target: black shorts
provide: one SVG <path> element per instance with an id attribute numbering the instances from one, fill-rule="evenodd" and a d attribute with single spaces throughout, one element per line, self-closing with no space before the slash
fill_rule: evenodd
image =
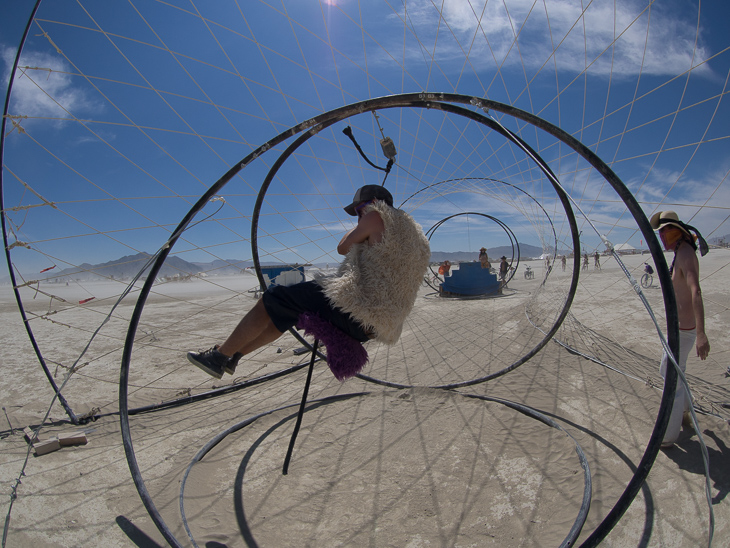
<path id="1" fill-rule="evenodd" d="M 262 297 L 264 306 L 275 327 L 283 333 L 297 324 L 300 315 L 304 312 L 315 313 L 359 342 L 366 342 L 370 337 L 359 322 L 343 311 L 332 306 L 324 294 L 320 285 L 314 281 L 309 281 L 287 286 L 277 285 L 266 290 Z"/>

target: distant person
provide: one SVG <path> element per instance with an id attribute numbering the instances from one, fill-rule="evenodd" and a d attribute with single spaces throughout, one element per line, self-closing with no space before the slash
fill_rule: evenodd
<path id="1" fill-rule="evenodd" d="M 499 277 L 502 282 L 506 285 L 507 277 L 509 266 L 507 261 L 506 256 L 502 256 L 500 260 L 499 271 Z"/>
<path id="2" fill-rule="evenodd" d="M 451 264 L 449 260 L 445 260 L 439 267 L 438 272 L 438 274 L 442 276 L 444 278 L 449 275 Z"/>
<path id="3" fill-rule="evenodd" d="M 583 253 L 582 271 L 584 271 L 588 270 L 588 257 L 587 253 Z"/>
<path id="4" fill-rule="evenodd" d="M 478 258 L 481 264 L 481 267 L 487 269 L 491 268 L 491 264 L 490 264 L 486 248 L 482 247 L 480 250 L 479 256 Z"/>
<path id="5" fill-rule="evenodd" d="M 224 372 L 233 373 L 240 358 L 256 349 L 277 339 L 286 331 L 313 314 L 356 341 L 363 342 L 373 339 L 392 345 L 399 339 L 405 319 L 412 309 L 430 258 L 429 244 L 421 228 L 409 214 L 393 207 L 393 198 L 389 191 L 380 185 L 366 185 L 357 190 L 352 203 L 344 208 L 347 213 L 358 218 L 357 225 L 344 235 L 337 248 L 338 253 L 345 256 L 335 276 L 285 286 L 279 285 L 269 288 L 223 343 L 203 352 L 188 352 L 189 361 L 213 377 L 221 378 Z"/>
<path id="6" fill-rule="evenodd" d="M 566 255 L 562 255 L 561 259 L 562 271 L 565 272 L 566 268 L 567 260 Z"/>
<path id="7" fill-rule="evenodd" d="M 710 345 L 705 332 L 705 323 L 704 308 L 699 279 L 699 262 L 696 254 L 698 241 L 701 255 L 704 256 L 708 251 L 707 243 L 696 229 L 680 221 L 676 213 L 672 211 L 661 211 L 652 216 L 650 223 L 652 228 L 657 230 L 665 250 L 674 252 L 674 257 L 669 270 L 676 298 L 678 319 L 680 333 L 679 346 L 679 354 L 676 361 L 682 371 L 686 370 L 687 359 L 694 346 L 697 355 L 702 361 L 706 359 L 710 350 Z M 678 439 L 684 414 L 689 412 L 689 398 L 679 380 L 668 426 L 661 447 L 671 447 Z M 668 360 L 666 354 L 661 362 L 660 373 L 665 376 Z"/>
<path id="8" fill-rule="evenodd" d="M 594 270 L 601 270 L 600 260 L 600 256 L 598 251 L 595 251 L 594 256 Z"/>

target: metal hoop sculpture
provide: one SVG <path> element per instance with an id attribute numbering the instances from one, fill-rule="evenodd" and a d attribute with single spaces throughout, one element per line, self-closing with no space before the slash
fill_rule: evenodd
<path id="1" fill-rule="evenodd" d="M 469 181 L 489 181 L 512 187 L 512 189 L 520 192 L 533 201 L 543 212 L 545 216 L 550 222 L 550 227 L 553 234 L 554 250 L 553 261 L 557 253 L 558 243 L 557 234 L 554 225 L 550 216 L 540 202 L 530 194 L 524 190 L 510 183 L 496 179 L 480 177 L 464 177 L 466 178 L 449 179 L 435 183 L 417 191 L 403 201 L 403 205 L 420 194 L 431 189 L 443 184 L 456 182 Z M 518 253 L 518 262 L 517 266 L 519 266 L 519 246 L 517 243 Z M 513 277 L 516 272 L 516 267 L 512 275 L 509 279 Z M 549 274 L 547 271 L 545 280 Z M 515 242 L 517 241 L 515 237 Z"/>
<path id="2" fill-rule="evenodd" d="M 455 393 L 467 398 L 504 405 L 563 433 L 573 442 L 583 473 L 584 487 L 582 500 L 578 514 L 565 538 L 559 548 L 566 548 L 573 545 L 585 522 L 590 507 L 592 490 L 592 482 L 588 461 L 580 445 L 568 432 L 552 419 L 530 407 L 507 400 L 485 396 Z M 187 479 L 194 465 L 199 462 L 217 445 L 230 434 L 234 433 L 252 424 L 258 419 L 276 412 L 294 407 L 297 403 L 264 412 L 248 418 L 226 429 L 215 436 L 203 446 L 193 458 L 186 469 L 180 486 L 179 503 L 183 524 L 189 539 L 195 547 L 199 547 L 190 529 L 185 513 L 184 504 L 184 494 Z M 369 392 L 361 392 L 327 397 L 309 402 L 308 408 L 316 406 L 326 405 L 370 394 Z M 278 423 L 279 426 L 294 418 L 297 414 L 293 414 Z M 248 539 L 249 545 L 258 545 L 252 537 Z M 175 546 L 182 546 L 176 541 Z"/>
<path id="3" fill-rule="evenodd" d="M 34 334 L 29 322 L 18 290 L 16 277 L 12 265 L 6 227 L 3 185 L 3 169 L 0 169 L 0 224 L 2 231 L 5 254 L 10 278 L 23 323 L 37 357 L 46 377 L 50 384 L 55 395 L 71 420 L 75 424 L 79 424 L 79 420 L 61 393 L 50 371 L 38 345 Z M 0 125 L 0 167 L 5 165 L 4 158 L 6 117 L 8 113 L 11 92 L 20 56 L 30 28 L 40 4 L 40 0 L 37 0 L 28 20 L 11 71 L 8 84 L 8 89 L 4 105 L 2 121 Z"/>
<path id="4" fill-rule="evenodd" d="M 295 150 L 320 131 L 338 121 L 369 110 L 403 107 L 408 106 L 412 108 L 437 108 L 442 111 L 453 113 L 485 125 L 515 144 L 528 154 L 550 181 L 563 206 L 570 225 L 574 249 L 580 249 L 578 229 L 569 199 L 549 167 L 531 147 L 521 139 L 510 132 L 497 122 L 479 113 L 446 103 L 438 103 L 434 104 L 429 101 L 424 101 L 420 95 L 418 100 L 408 99 L 408 104 L 396 103 L 390 105 L 390 100 L 407 97 L 412 99 L 413 95 L 380 98 L 385 104 L 365 107 L 323 120 L 297 138 L 274 162 L 261 186 L 254 208 L 252 219 L 252 231 L 251 240 L 253 261 L 260 284 L 265 287 L 265 280 L 261 271 L 258 253 L 258 221 L 262 204 L 271 183 L 278 171 Z M 510 365 L 492 374 L 462 382 L 434 386 L 430 388 L 452 389 L 483 383 L 512 371 L 532 358 L 546 345 L 557 331 L 568 313 L 577 288 L 579 273 L 577 266 L 572 272 L 570 288 L 562 309 L 551 328 L 534 348 Z M 393 388 L 409 388 L 412 386 L 379 379 L 362 374 L 357 374 L 360 379 Z M 309 344 L 292 329 L 289 331 L 306 346 L 312 349 Z M 371 103 L 379 100 L 372 100 L 365 103 Z"/>
<path id="5" fill-rule="evenodd" d="M 127 391 L 132 349 L 141 314 L 155 278 L 173 247 L 194 217 L 210 199 L 238 173 L 259 156 L 274 146 L 301 132 L 306 133 L 297 140 L 302 142 L 324 128 L 359 113 L 381 109 L 405 107 L 435 109 L 461 115 L 484 124 L 519 146 L 537 163 L 553 184 L 566 211 L 572 211 L 567 197 L 549 168 L 527 144 L 498 123 L 479 113 L 451 104 L 456 103 L 497 111 L 526 122 L 552 135 L 573 149 L 600 173 L 623 200 L 649 245 L 652 256 L 656 261 L 663 294 L 668 324 L 668 338 L 670 349 L 675 354 L 678 350 L 678 326 L 675 299 L 666 265 L 660 259 L 662 252 L 647 219 L 635 198 L 618 177 L 599 157 L 568 133 L 536 116 L 516 108 L 486 99 L 456 94 L 413 93 L 397 95 L 368 100 L 329 111 L 297 125 L 278 135 L 256 149 L 229 170 L 205 192 L 185 216 L 168 240 L 158 253 L 142 289 L 129 324 L 120 370 L 120 422 L 125 452 L 132 475 L 145 507 L 165 538 L 171 543 L 176 542 L 167 529 L 146 488 L 137 463 L 129 429 Z M 646 478 L 659 449 L 668 420 L 677 380 L 676 370 L 669 368 L 658 416 L 649 443 L 636 472 L 616 504 L 583 546 L 594 546 L 602 540 L 619 520 L 634 498 Z M 566 306 L 571 305 L 577 284 L 577 273 L 574 272 Z M 574 216 L 569 217 L 574 245 L 580 241 Z M 567 314 L 567 308 L 559 315 L 559 320 L 549 334 L 551 338 Z M 265 190 L 263 186 L 257 203 L 259 207 Z"/>
<path id="6" fill-rule="evenodd" d="M 512 256 L 509 264 L 511 265 L 515 259 L 515 247 L 517 250 L 517 256 L 516 254 L 517 264 L 512 274 L 507 278 L 507 282 L 511 279 L 519 264 L 520 256 L 519 244 L 512 230 L 507 225 L 497 218 L 487 214 L 475 212 L 463 212 L 461 213 L 455 214 L 440 220 L 430 228 L 425 233 L 429 241 L 437 229 L 450 219 L 463 215 L 476 215 L 485 217 L 499 224 L 508 235 L 512 249 Z M 426 280 L 430 287 L 436 291 L 440 289 L 435 287 L 430 279 Z M 436 276 L 436 272 L 433 271 L 433 267 L 429 266 L 430 271 Z M 489 295 L 495 293 L 493 292 L 481 295 Z"/>
<path id="7" fill-rule="evenodd" d="M 304 122 L 280 134 L 258 148 L 233 167 L 208 190 L 189 211 L 166 244 L 157 254 L 151 273 L 141 292 L 128 330 L 120 372 L 120 419 L 125 450 L 135 484 L 148 511 L 167 539 L 166 529 L 146 490 L 137 465 L 129 430 L 127 392 L 128 375 L 134 336 L 154 278 L 177 240 L 207 201 L 235 175 L 268 149 L 301 132 L 309 130 L 317 131 L 333 123 L 358 113 L 384 108 L 407 107 L 432 108 L 460 114 L 475 119 L 483 116 L 448 104 L 456 103 L 494 110 L 524 121 L 552 135 L 573 149 L 600 173 L 624 202 L 637 224 L 657 265 L 657 273 L 661 286 L 667 321 L 668 344 L 673 354 L 678 352 L 678 324 L 676 310 L 676 301 L 665 262 L 659 259 L 663 255 L 644 214 L 634 197 L 618 177 L 598 156 L 569 134 L 539 117 L 513 107 L 482 98 L 455 94 L 416 93 L 397 95 L 364 101 L 329 111 Z M 677 374 L 674 368 L 669 368 L 655 426 L 648 445 L 636 472 L 614 507 L 582 546 L 595 546 L 604 538 L 625 512 L 644 481 L 659 450 L 660 443 L 668 422 L 671 403 L 677 385 Z M 0 165 L 3 160 L 6 118 L 14 75 L 30 26 L 40 4 L 38 0 L 30 16 L 12 67 L 0 131 Z M 78 419 L 63 397 L 50 374 L 29 322 L 23 321 L 35 352 L 56 396 L 73 422 L 78 424 Z M 21 316 L 26 319 L 24 307 L 17 286 L 10 256 L 4 215 L 0 215 L 7 262 Z M 535 160 L 546 173 L 550 170 L 529 147 L 516 136 L 495 122 L 493 129 L 517 144 Z M 0 171 L 0 211 L 4 209 L 2 171 Z M 571 229 L 574 242 L 579 238 L 571 216 Z M 573 298 L 577 278 L 573 278 L 569 299 Z M 559 192 L 562 201 L 565 194 Z"/>

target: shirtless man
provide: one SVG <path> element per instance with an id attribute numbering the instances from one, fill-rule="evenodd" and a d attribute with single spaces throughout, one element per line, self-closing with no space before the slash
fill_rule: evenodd
<path id="1" fill-rule="evenodd" d="M 710 350 L 710 345 L 705 332 L 704 309 L 699 280 L 699 262 L 696 255 L 697 245 L 691 232 L 695 232 L 702 256 L 707 253 L 707 244 L 696 229 L 679 221 L 677 214 L 672 211 L 663 211 L 655 214 L 650 221 L 651 227 L 657 231 L 666 251 L 674 251 L 674 257 L 670 271 L 677 304 L 678 320 L 680 332 L 679 351 L 677 362 L 681 369 L 685 372 L 687 359 L 694 346 L 697 355 L 702 361 L 706 359 Z M 662 447 L 670 447 L 676 442 L 680 432 L 683 414 L 689 411 L 689 400 L 682 386 L 678 386 L 669 422 Z M 665 355 L 660 370 L 664 378 L 667 365 L 667 358 Z"/>

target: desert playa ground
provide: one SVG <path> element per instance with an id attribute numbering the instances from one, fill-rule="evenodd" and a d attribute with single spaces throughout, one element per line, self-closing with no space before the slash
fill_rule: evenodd
<path id="1" fill-rule="evenodd" d="M 356 377 L 340 384 L 321 360 L 315 364 L 309 400 L 287 475 L 281 472 L 306 377 L 309 353 L 299 353 L 302 343 L 289 334 L 242 361 L 235 375 L 216 381 L 185 362 L 184 352 L 218 343 L 255 300 L 253 277 L 210 279 L 156 285 L 144 308 L 131 356 L 125 397 L 131 410 L 199 394 L 224 386 L 243 388 L 183 405 L 168 406 L 129 415 L 129 441 L 149 499 L 174 538 L 183 546 L 474 546 L 559 546 L 585 516 L 576 544 L 584 543 L 609 513 L 634 474 L 649 442 L 662 397 L 658 366 L 662 351 L 654 324 L 615 260 L 604 256 L 602 269 L 583 272 L 567 320 L 553 338 L 544 338 L 564 305 L 571 269 L 555 268 L 543 286 L 545 264 L 533 260 L 534 279 L 525 279 L 523 263 L 502 297 L 474 300 L 442 300 L 425 284 L 399 343 L 393 347 L 367 343 L 370 361 L 362 372 L 379 383 Z M 93 416 L 97 419 L 75 426 L 57 402 L 30 343 L 10 287 L 1 288 L 2 343 L 0 400 L 4 409 L 0 458 L 3 517 L 13 504 L 6 530 L 6 546 L 163 546 L 167 543 L 143 504 L 125 455 L 118 412 L 120 362 L 137 291 L 121 302 L 87 350 L 62 392 L 77 417 Z M 639 493 L 602 546 L 707 546 L 710 516 L 699 435 L 686 426 L 676 447 L 660 451 Z M 730 546 L 730 409 L 729 349 L 730 290 L 726 281 L 729 250 L 714 250 L 701 261 L 708 334 L 713 348 L 705 363 L 691 355 L 687 374 L 697 402 L 699 428 L 709 453 L 709 497 L 714 516 L 714 546 Z M 21 294 L 38 347 L 59 385 L 113 305 L 120 284 L 95 282 L 22 288 Z M 42 425 L 40 439 L 83 430 L 89 442 L 36 457 L 30 451 L 21 429 Z M 665 318 L 657 278 L 644 293 L 661 326 Z M 646 256 L 627 256 L 626 267 L 638 279 Z M 300 365 L 293 373 L 250 386 L 247 381 Z"/>

